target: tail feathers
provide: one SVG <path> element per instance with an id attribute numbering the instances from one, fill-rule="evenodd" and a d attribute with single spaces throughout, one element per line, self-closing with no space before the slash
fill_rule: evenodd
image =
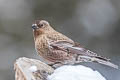
<path id="1" fill-rule="evenodd" d="M 95 62 L 99 62 L 98 63 L 106 65 L 114 68 L 118 69 L 118 66 L 109 61 L 103 60 L 105 59 L 93 58 L 94 63 Z"/>
<path id="2" fill-rule="evenodd" d="M 84 60 L 86 62 L 95 62 L 105 65 L 118 69 L 118 66 L 114 64 L 107 59 L 101 57 L 97 57 L 85 56 L 78 56 L 83 59 L 82 62 Z"/>

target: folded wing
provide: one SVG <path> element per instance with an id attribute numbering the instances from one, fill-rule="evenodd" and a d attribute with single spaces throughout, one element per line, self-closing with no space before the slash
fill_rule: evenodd
<path id="1" fill-rule="evenodd" d="M 108 59 L 104 57 L 99 56 L 95 53 L 82 47 L 77 43 L 72 44 L 74 43 L 70 43 L 66 41 L 57 41 L 59 42 L 55 42 L 49 45 L 52 47 L 63 51 L 68 51 L 68 53 L 76 54 L 79 56 L 76 58 L 80 58 L 75 60 L 77 60 L 77 62 L 82 62 L 79 60 L 82 60 L 84 62 L 95 62 L 109 66 L 114 68 L 118 69 L 118 66 L 110 62 L 110 59 Z"/>

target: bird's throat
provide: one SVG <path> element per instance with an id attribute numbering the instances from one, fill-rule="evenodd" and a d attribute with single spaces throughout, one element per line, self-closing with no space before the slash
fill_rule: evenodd
<path id="1" fill-rule="evenodd" d="M 33 32 L 34 39 L 35 41 L 37 37 L 43 34 L 42 32 L 35 30 Z"/>

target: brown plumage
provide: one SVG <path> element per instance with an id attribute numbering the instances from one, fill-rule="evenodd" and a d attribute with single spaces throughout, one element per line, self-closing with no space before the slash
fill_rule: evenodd
<path id="1" fill-rule="evenodd" d="M 119 66 L 115 65 L 109 61 L 109 59 L 99 56 L 95 53 L 80 46 L 80 44 L 75 42 L 69 38 L 62 34 L 54 30 L 48 22 L 44 20 L 36 20 L 34 24 L 32 25 L 34 38 L 35 43 L 35 47 L 38 53 L 42 58 L 48 62 L 48 64 L 52 64 L 55 68 L 62 65 L 67 64 L 73 64 L 83 62 L 96 62 L 106 65 L 116 68 L 119 68 L 117 67 Z"/>

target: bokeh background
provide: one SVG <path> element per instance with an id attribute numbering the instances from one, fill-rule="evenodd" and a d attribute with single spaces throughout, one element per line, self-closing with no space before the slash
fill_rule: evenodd
<path id="1" fill-rule="evenodd" d="M 31 58 L 40 59 L 36 52 L 35 53 L 33 38 L 32 30 L 31 26 L 34 20 L 37 19 L 44 19 L 50 22 L 53 27 L 60 32 L 61 32 L 76 41 L 79 42 L 85 47 L 99 54 L 107 57 L 112 59 L 113 60 L 111 61 L 120 66 L 120 0 L 0 0 L 0 80 L 14 80 L 14 74 L 13 65 L 16 59 L 20 57 L 27 57 Z M 81 63 L 84 65 L 91 67 L 96 70 L 97 70 L 109 80 L 120 80 L 120 71 L 103 65 L 91 63 Z"/>

